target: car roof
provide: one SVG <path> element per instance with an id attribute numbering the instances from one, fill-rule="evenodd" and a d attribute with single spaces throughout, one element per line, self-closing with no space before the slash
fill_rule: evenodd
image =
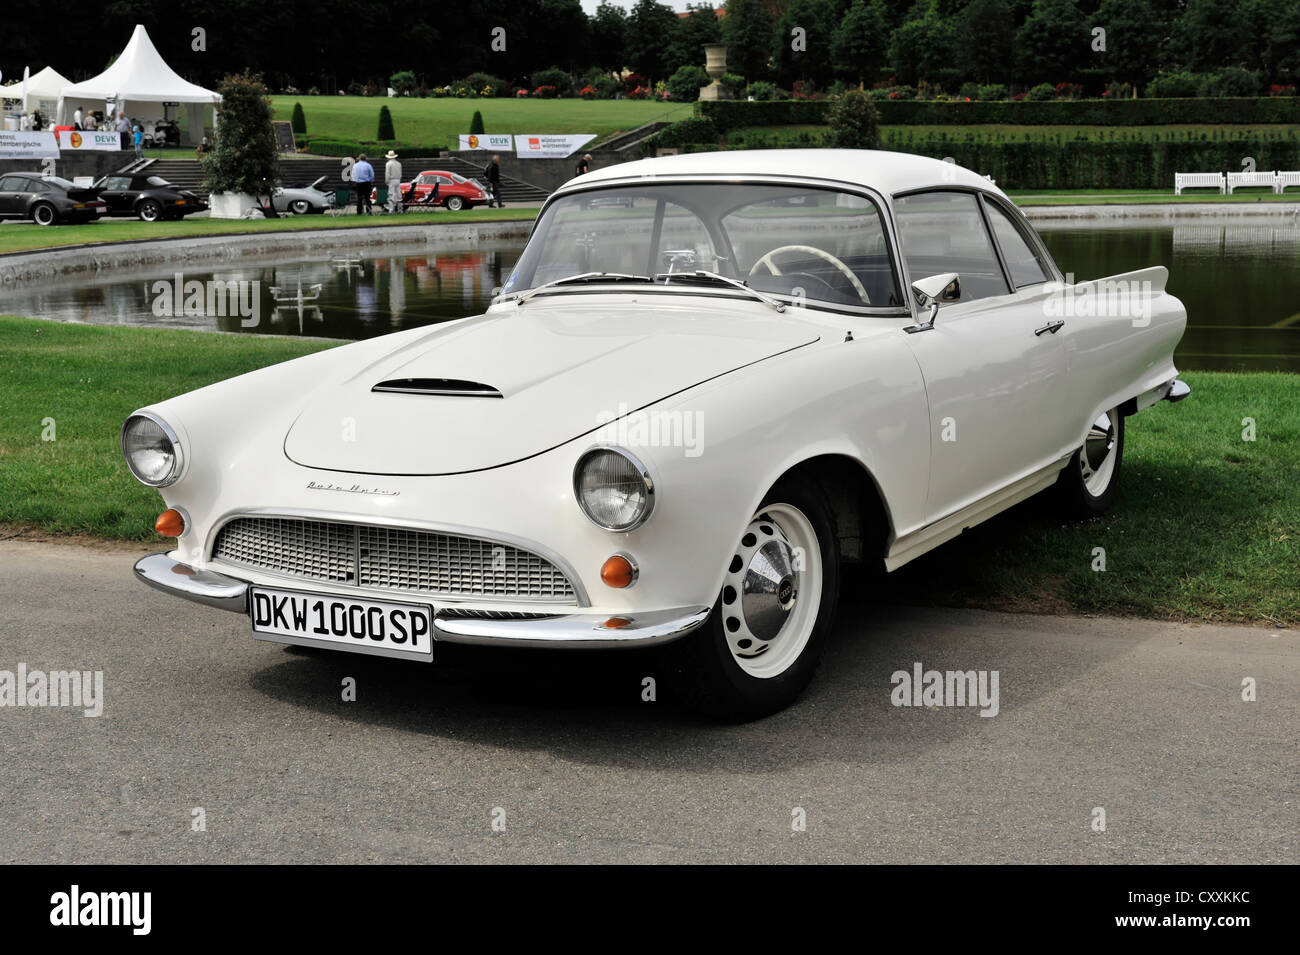
<path id="1" fill-rule="evenodd" d="M 952 187 L 976 188 L 1002 194 L 992 181 L 968 169 L 942 160 L 913 154 L 874 150 L 819 149 L 775 149 L 771 150 L 725 150 L 657 157 L 602 167 L 571 181 L 558 192 L 631 178 L 641 180 L 659 177 L 704 176 L 782 176 L 824 179 L 867 186 L 889 196 L 917 189 Z"/>

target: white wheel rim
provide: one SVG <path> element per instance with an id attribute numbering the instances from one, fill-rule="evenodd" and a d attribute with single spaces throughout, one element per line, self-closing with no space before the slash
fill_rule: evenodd
<path id="1" fill-rule="evenodd" d="M 750 523 L 737 546 L 724 579 L 721 606 L 721 621 L 728 648 L 736 664 L 748 675 L 762 679 L 774 678 L 789 669 L 803 653 L 813 632 L 819 612 L 823 575 L 821 553 L 815 530 L 805 515 L 793 505 L 777 503 L 762 508 Z"/>
<path id="2" fill-rule="evenodd" d="M 1118 454 L 1118 433 L 1119 411 L 1115 408 L 1099 416 L 1090 428 L 1079 454 L 1079 465 L 1085 488 L 1092 497 L 1099 497 L 1104 493 L 1112 478 Z"/>

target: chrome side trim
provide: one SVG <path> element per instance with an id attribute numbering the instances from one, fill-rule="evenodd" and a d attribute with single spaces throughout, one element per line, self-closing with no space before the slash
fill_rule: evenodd
<path id="1" fill-rule="evenodd" d="M 174 560 L 164 553 L 155 553 L 138 560 L 134 566 L 135 577 L 148 586 L 185 599 L 219 609 L 247 614 L 249 583 L 207 570 L 198 570 Z"/>
<path id="2" fill-rule="evenodd" d="M 435 615 L 435 637 L 445 642 L 482 645 L 565 648 L 608 648 L 660 645 L 680 638 L 699 628 L 709 616 L 710 607 L 688 607 L 653 612 L 612 615 L 577 614 L 525 620 L 495 620 Z M 626 625 L 612 628 L 605 625 L 610 620 L 628 621 Z"/>

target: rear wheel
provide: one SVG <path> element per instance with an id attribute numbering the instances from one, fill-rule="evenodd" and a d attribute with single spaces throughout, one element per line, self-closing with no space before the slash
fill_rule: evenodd
<path id="1" fill-rule="evenodd" d="M 460 196 L 452 196 L 447 199 L 446 204 L 447 209 L 454 212 L 462 210 L 466 204 Z"/>
<path id="2" fill-rule="evenodd" d="M 832 513 L 821 487 L 803 479 L 781 482 L 755 514 L 729 557 L 722 588 L 707 624 L 670 648 L 684 699 L 695 708 L 716 718 L 743 722 L 769 715 L 789 706 L 810 682 L 817 666 L 834 619 L 840 580 Z"/>
<path id="3" fill-rule="evenodd" d="M 162 216 L 162 209 L 160 205 L 157 201 L 149 199 L 145 199 L 137 206 L 137 215 L 140 220 L 146 222 L 155 222 L 161 220 Z"/>
<path id="4" fill-rule="evenodd" d="M 1068 512 L 1084 517 L 1102 514 L 1109 508 L 1117 491 L 1123 457 L 1125 419 L 1117 406 L 1098 416 L 1089 429 L 1082 446 L 1077 450 L 1059 476 L 1057 483 L 1057 493 Z"/>
<path id="5" fill-rule="evenodd" d="M 290 208 L 293 213 L 299 215 L 305 215 L 311 212 L 311 203 L 304 199 L 299 199 L 294 201 L 290 204 Z"/>
<path id="6" fill-rule="evenodd" d="M 32 219 L 37 225 L 44 226 L 54 225 L 58 218 L 57 213 L 54 207 L 48 203 L 40 203 L 33 207 L 31 214 Z"/>

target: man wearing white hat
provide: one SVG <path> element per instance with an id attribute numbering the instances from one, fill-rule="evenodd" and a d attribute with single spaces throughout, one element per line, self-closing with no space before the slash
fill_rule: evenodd
<path id="1" fill-rule="evenodd" d="M 387 199 L 386 208 L 388 212 L 393 213 L 400 212 L 402 207 L 401 201 L 402 167 L 395 152 L 391 149 L 386 153 L 385 176 L 385 182 L 387 186 Z"/>

